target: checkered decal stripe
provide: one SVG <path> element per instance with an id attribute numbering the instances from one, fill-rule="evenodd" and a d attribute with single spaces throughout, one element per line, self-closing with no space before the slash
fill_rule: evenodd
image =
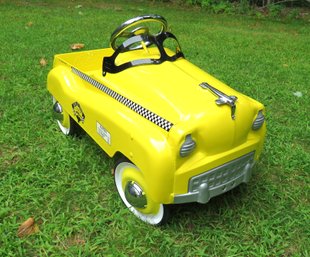
<path id="1" fill-rule="evenodd" d="M 73 67 L 72 68 L 72 72 L 79 76 L 81 78 L 94 86 L 105 93 L 113 98 L 122 104 L 126 106 L 138 114 L 147 119 L 153 123 L 167 131 L 171 131 L 170 130 L 173 125 L 173 124 L 165 119 L 145 108 L 140 105 L 121 95 L 109 88 L 95 80 L 90 77 L 89 76 Z"/>

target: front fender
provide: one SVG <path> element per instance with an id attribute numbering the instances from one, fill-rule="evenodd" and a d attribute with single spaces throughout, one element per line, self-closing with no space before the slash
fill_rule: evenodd
<path id="1" fill-rule="evenodd" d="M 140 136 L 144 134 L 137 134 L 132 137 L 132 150 L 127 157 L 139 168 L 143 175 L 147 188 L 148 196 L 151 197 L 154 202 L 167 204 L 173 202 L 173 191 L 175 171 L 175 157 L 172 149 L 165 136 L 154 137 L 156 136 L 149 137 L 144 133 L 145 136 Z"/>

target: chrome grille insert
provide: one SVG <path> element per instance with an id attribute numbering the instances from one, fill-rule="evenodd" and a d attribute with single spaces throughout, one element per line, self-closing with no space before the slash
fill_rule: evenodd
<path id="1" fill-rule="evenodd" d="M 254 156 L 255 152 L 251 152 L 247 154 L 240 157 L 215 168 L 191 178 L 189 182 L 189 186 L 188 193 L 179 195 L 175 195 L 174 199 L 174 203 L 180 203 L 193 202 L 206 203 L 213 197 L 221 194 L 232 189 L 242 183 L 247 183 L 251 176 L 252 168 L 254 164 Z"/>
<path id="2" fill-rule="evenodd" d="M 199 175 L 191 178 L 189 185 L 189 192 L 193 192 L 198 191 L 201 184 L 205 183 L 208 185 L 209 191 L 213 189 L 226 184 L 233 181 L 239 177 L 244 175 L 245 171 L 251 168 L 254 160 L 254 152 L 250 153 L 232 161 Z"/>

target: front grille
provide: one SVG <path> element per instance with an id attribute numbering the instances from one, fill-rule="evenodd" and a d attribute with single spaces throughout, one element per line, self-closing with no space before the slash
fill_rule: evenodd
<path id="1" fill-rule="evenodd" d="M 224 164 L 208 171 L 202 174 L 195 176 L 190 179 L 189 186 L 189 192 L 195 192 L 199 191 L 199 187 L 204 183 L 207 185 L 210 191 L 234 181 L 245 174 L 252 166 L 254 162 L 254 151 L 239 158 Z M 233 187 L 233 184 L 230 186 Z"/>

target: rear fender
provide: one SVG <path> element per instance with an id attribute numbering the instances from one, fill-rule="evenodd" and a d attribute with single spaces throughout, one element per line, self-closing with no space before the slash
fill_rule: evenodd
<path id="1" fill-rule="evenodd" d="M 70 103 L 73 102 L 68 99 L 68 98 L 72 98 L 72 97 L 75 93 L 75 85 L 74 87 L 75 81 L 74 74 L 72 74 L 71 70 L 72 69 L 65 65 L 59 65 L 51 70 L 48 75 L 47 82 L 47 88 L 48 90 L 55 99 L 61 103 L 63 109 L 67 112 L 72 114 L 71 108 L 72 110 L 72 108 Z"/>

